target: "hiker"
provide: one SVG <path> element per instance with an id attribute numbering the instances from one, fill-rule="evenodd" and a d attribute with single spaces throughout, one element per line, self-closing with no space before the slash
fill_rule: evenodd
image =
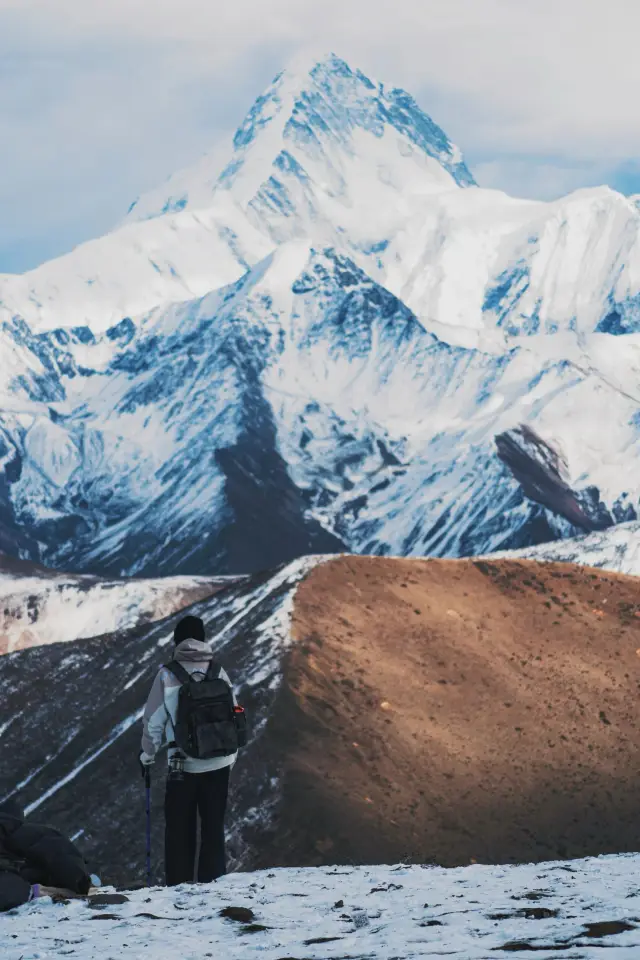
<path id="1" fill-rule="evenodd" d="M 224 821 L 227 802 L 230 771 L 237 759 L 237 748 L 244 744 L 244 712 L 238 704 L 227 673 L 214 661 L 212 650 L 206 642 L 203 620 L 187 615 L 175 626 L 173 659 L 158 670 L 144 711 L 142 749 L 139 759 L 143 774 L 153 763 L 159 750 L 167 744 L 169 766 L 165 796 L 165 873 L 167 886 L 194 882 L 198 813 L 200 817 L 200 848 L 197 867 L 197 882 L 208 883 L 226 874 Z M 209 699 L 197 699 L 199 685 L 207 681 L 207 688 L 200 688 Z"/>
<path id="2" fill-rule="evenodd" d="M 39 897 L 69 898 L 88 895 L 91 885 L 91 878 L 87 871 L 87 866 L 80 852 L 71 841 L 53 827 L 25 822 L 24 813 L 18 804 L 10 800 L 0 804 L 0 911 L 6 911 Z"/>

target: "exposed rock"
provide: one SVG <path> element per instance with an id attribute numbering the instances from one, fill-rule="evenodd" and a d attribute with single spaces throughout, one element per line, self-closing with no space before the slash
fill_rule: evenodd
<path id="1" fill-rule="evenodd" d="M 531 426 L 524 424 L 495 437 L 499 457 L 510 469 L 514 477 L 521 485 L 525 496 L 563 517 L 576 527 L 588 532 L 607 528 L 616 522 L 601 502 L 597 488 L 592 486 L 580 491 L 574 491 L 566 480 L 567 463 L 562 454 L 549 443 L 540 437 Z"/>

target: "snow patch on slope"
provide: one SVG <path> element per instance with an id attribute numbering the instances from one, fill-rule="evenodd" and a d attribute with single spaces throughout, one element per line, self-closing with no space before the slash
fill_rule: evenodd
<path id="1" fill-rule="evenodd" d="M 294 561 L 270 579 L 264 590 L 259 592 L 249 607 L 244 606 L 241 611 L 212 642 L 216 648 L 222 636 L 237 625 L 238 619 L 246 617 L 251 611 L 252 607 L 262 602 L 266 593 L 272 593 L 280 591 L 283 585 L 289 586 L 280 601 L 270 614 L 260 625 L 256 642 L 259 649 L 262 647 L 261 655 L 256 656 L 253 668 L 241 681 L 242 687 L 256 687 L 266 683 L 271 690 L 277 689 L 282 681 L 281 662 L 283 653 L 292 643 L 290 628 L 297 589 L 300 584 L 314 568 L 327 561 L 328 557 L 309 556 Z"/>
<path id="2" fill-rule="evenodd" d="M 43 644 L 68 642 L 104 634 L 127 631 L 141 624 L 164 619 L 181 608 L 219 589 L 226 581 L 220 578 L 173 577 L 150 579 L 102 581 L 92 577 L 74 577 L 62 575 L 51 577 L 24 577 L 1 574 L 0 579 L 0 654 Z"/>
<path id="3" fill-rule="evenodd" d="M 545 562 L 559 562 L 576 563 L 626 574 L 640 576 L 640 523 L 634 522 L 619 525 L 604 531 L 585 536 L 540 545 L 535 547 L 517 551 L 510 551 L 492 555 L 508 558 L 520 557 Z"/>
<path id="4" fill-rule="evenodd" d="M 69 773 L 51 786 L 48 790 L 25 808 L 24 812 L 27 817 L 53 796 L 70 783 L 74 781 L 84 768 L 93 762 L 108 749 L 136 723 L 140 721 L 145 708 L 141 708 L 133 714 L 122 721 L 109 733 L 105 742 L 95 751 L 87 757 Z"/>

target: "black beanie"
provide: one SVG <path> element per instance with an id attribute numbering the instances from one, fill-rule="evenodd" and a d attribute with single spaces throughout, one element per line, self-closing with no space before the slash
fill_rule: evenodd
<path id="1" fill-rule="evenodd" d="M 178 646 L 183 640 L 192 639 L 203 642 L 205 641 L 205 635 L 204 624 L 201 618 L 193 616 L 186 616 L 178 622 L 174 630 L 174 643 Z"/>

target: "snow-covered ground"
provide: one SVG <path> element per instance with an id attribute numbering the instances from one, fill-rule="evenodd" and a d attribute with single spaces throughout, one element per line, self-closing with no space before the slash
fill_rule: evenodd
<path id="1" fill-rule="evenodd" d="M 135 891 L 124 904 L 90 907 L 83 900 L 54 905 L 49 900 L 36 901 L 0 918 L 0 944 L 3 960 L 50 960 L 71 956 L 87 960 L 198 960 L 210 957 L 243 960 L 254 956 L 270 960 L 410 960 L 445 956 L 461 960 L 487 960 L 504 952 L 519 958 L 530 958 L 533 952 L 542 959 L 640 957 L 640 855 L 624 855 L 530 865 L 500 866 L 475 865 L 457 869 L 397 865 L 347 868 L 288 869 L 229 875 L 215 884 Z"/>
<path id="2" fill-rule="evenodd" d="M 640 523 L 635 522 L 620 525 L 604 531 L 581 537 L 569 539 L 522 550 L 504 552 L 492 556 L 521 557 L 541 561 L 572 562 L 640 577 Z"/>

